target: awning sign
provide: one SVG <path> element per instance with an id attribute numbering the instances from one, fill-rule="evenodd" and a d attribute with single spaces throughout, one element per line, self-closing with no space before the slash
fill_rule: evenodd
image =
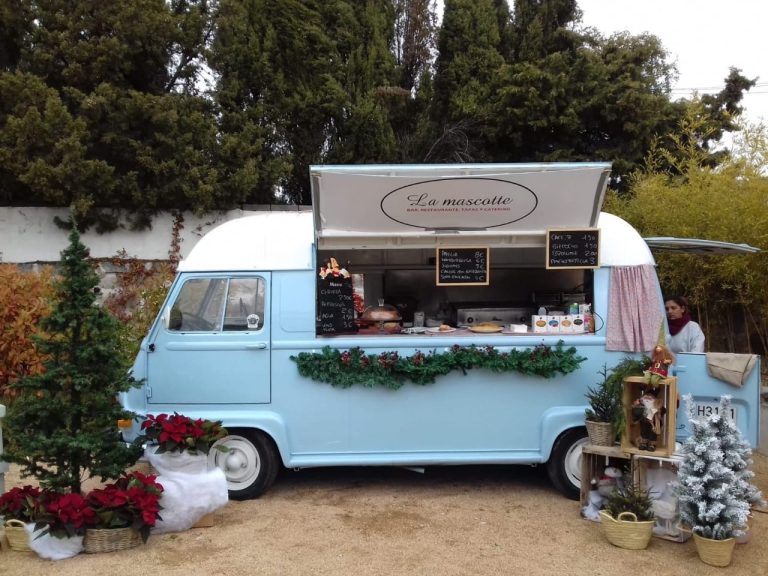
<path id="1" fill-rule="evenodd" d="M 602 205 L 610 171 L 610 163 L 555 163 L 543 164 L 315 166 L 311 168 L 312 196 L 318 247 L 323 248 L 325 239 L 332 239 L 337 247 L 340 241 L 353 248 L 360 239 L 424 237 L 429 234 L 485 234 L 482 245 L 494 245 L 500 237 L 525 234 L 543 235 L 548 228 L 590 228 L 595 226 Z"/>

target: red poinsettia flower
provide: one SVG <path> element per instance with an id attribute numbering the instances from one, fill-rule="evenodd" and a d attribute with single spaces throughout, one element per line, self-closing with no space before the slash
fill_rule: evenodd
<path id="1" fill-rule="evenodd" d="M 181 414 L 176 413 L 172 414 L 147 415 L 146 419 L 141 426 L 146 438 L 158 444 L 157 453 L 183 451 L 208 453 L 213 444 L 226 436 L 227 432 L 220 421 L 211 421 L 200 418 L 195 420 Z"/>
<path id="2" fill-rule="evenodd" d="M 87 527 L 96 525 L 96 516 L 94 511 L 89 505 L 85 498 L 79 494 L 68 493 L 66 494 L 51 494 L 45 495 L 45 508 L 47 515 L 42 523 L 47 524 L 49 532 L 56 537 L 62 537 L 78 535 L 82 535 Z"/>
<path id="3" fill-rule="evenodd" d="M 121 477 L 114 483 L 98 489 L 93 490 L 88 494 L 87 499 L 94 511 L 97 519 L 96 524 L 98 528 L 113 528 L 132 527 L 138 530 L 145 542 L 148 537 L 150 529 L 160 517 L 161 507 L 159 503 L 163 488 L 156 480 L 156 475 L 146 475 L 139 472 L 132 472 Z"/>
<path id="4" fill-rule="evenodd" d="M 0 516 L 4 516 L 5 520 L 15 519 L 25 522 L 33 522 L 37 509 L 40 505 L 41 490 L 37 487 L 26 485 L 22 487 L 14 487 L 0 496 Z"/>

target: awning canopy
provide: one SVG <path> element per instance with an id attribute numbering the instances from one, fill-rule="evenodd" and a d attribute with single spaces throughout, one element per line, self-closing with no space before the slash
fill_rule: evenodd
<path id="1" fill-rule="evenodd" d="M 315 231 L 318 249 L 405 248 L 429 248 L 444 244 L 465 245 L 480 244 L 493 247 L 536 247 L 544 245 L 546 229 L 555 228 L 588 228 L 596 226 L 603 201 L 610 171 L 609 163 L 549 163 L 541 164 L 383 165 L 315 166 L 310 168 Z"/>
<path id="2" fill-rule="evenodd" d="M 649 247 L 655 250 L 704 255 L 711 254 L 725 255 L 734 254 L 757 253 L 761 249 L 745 244 L 737 244 L 719 241 L 698 239 L 669 237 L 649 237 L 644 239 Z"/>

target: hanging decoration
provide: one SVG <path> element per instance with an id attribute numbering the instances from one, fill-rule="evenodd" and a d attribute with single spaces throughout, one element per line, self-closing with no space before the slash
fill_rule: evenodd
<path id="1" fill-rule="evenodd" d="M 575 347 L 564 349 L 561 341 L 554 347 L 541 344 L 524 350 L 513 349 L 508 352 L 499 352 L 492 346 L 467 346 L 453 345 L 447 352 L 438 353 L 434 350 L 427 353 L 418 350 L 411 356 L 403 357 L 396 351 L 389 351 L 378 354 L 365 354 L 361 347 L 356 347 L 343 351 L 326 346 L 318 353 L 303 352 L 290 358 L 297 363 L 299 372 L 302 376 L 338 387 L 347 388 L 357 384 L 370 387 L 379 386 L 397 390 L 409 381 L 421 385 L 433 383 L 436 378 L 457 370 L 465 374 L 472 369 L 484 369 L 494 372 L 517 372 L 527 375 L 550 378 L 560 374 L 564 375 L 575 371 L 586 358 L 578 356 Z"/>

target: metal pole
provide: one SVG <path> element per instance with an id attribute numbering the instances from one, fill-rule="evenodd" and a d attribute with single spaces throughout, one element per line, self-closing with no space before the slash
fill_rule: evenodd
<path id="1" fill-rule="evenodd" d="M 2 461 L 3 447 L 2 424 L 1 420 L 5 415 L 6 409 L 4 405 L 0 404 L 0 494 L 5 493 L 5 474 L 8 470 L 9 464 Z"/>

